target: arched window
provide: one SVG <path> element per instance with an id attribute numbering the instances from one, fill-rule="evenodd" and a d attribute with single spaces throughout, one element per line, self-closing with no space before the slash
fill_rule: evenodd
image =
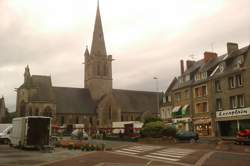
<path id="1" fill-rule="evenodd" d="M 61 116 L 61 121 L 60 119 L 61 123 L 61 126 L 64 125 L 64 120 L 65 122 L 64 117 L 65 116 Z"/>
<path id="2" fill-rule="evenodd" d="M 25 116 L 25 102 L 23 100 L 20 105 L 20 115 L 21 117 Z"/>
<path id="3" fill-rule="evenodd" d="M 46 107 L 43 113 L 43 116 L 52 117 L 52 111 L 50 107 Z"/>
<path id="4" fill-rule="evenodd" d="M 98 62 L 97 67 L 97 74 L 99 77 L 100 73 L 100 64 Z"/>
<path id="5" fill-rule="evenodd" d="M 93 121 L 92 117 L 89 117 L 89 122 L 92 126 L 93 123 Z"/>
<path id="6" fill-rule="evenodd" d="M 110 104 L 109 109 L 109 120 L 113 119 L 112 118 L 112 108 Z"/>
<path id="7" fill-rule="evenodd" d="M 75 123 L 78 124 L 79 124 L 79 118 L 80 117 L 76 116 L 76 120 Z"/>
<path id="8" fill-rule="evenodd" d="M 106 76 L 107 74 L 107 67 L 105 63 L 103 66 L 103 75 Z"/>
<path id="9" fill-rule="evenodd" d="M 30 106 L 28 114 L 30 116 L 32 116 L 32 108 Z"/>
<path id="10" fill-rule="evenodd" d="M 35 116 L 38 116 L 39 114 L 39 109 L 37 107 L 35 111 Z"/>

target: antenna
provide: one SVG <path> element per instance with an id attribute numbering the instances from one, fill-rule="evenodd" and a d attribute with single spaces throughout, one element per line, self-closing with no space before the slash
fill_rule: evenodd
<path id="1" fill-rule="evenodd" d="M 209 45 L 211 45 L 211 51 L 214 52 L 214 43 L 213 42 Z"/>

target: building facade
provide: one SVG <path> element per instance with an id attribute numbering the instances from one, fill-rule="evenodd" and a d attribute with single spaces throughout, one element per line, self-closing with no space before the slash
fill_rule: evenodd
<path id="1" fill-rule="evenodd" d="M 234 43 L 227 43 L 227 51 L 226 58 L 219 64 L 215 73 L 213 81 L 213 85 L 214 99 L 213 98 L 214 106 L 214 110 L 216 110 L 216 116 L 217 132 L 218 136 L 235 136 L 238 131 L 246 129 L 250 129 L 250 67 L 250 51 L 249 46 L 239 49 L 238 44 Z"/>
<path id="2" fill-rule="evenodd" d="M 237 43 L 227 43 L 227 53 L 220 56 L 212 52 L 205 52 L 203 59 L 196 61 L 187 61 L 185 71 L 184 68 L 183 61 L 181 61 L 181 74 L 171 90 L 173 102 L 173 108 L 172 113 L 173 122 L 175 125 L 177 120 L 184 120 L 183 118 L 190 122 L 188 127 L 184 125 L 186 130 L 190 129 L 197 132 L 201 136 L 235 136 L 238 131 L 250 128 L 250 107 L 249 103 L 250 99 L 250 73 L 249 66 L 250 62 L 249 57 L 250 55 L 249 46 L 239 49 Z M 190 113 L 183 117 L 183 109 L 187 108 L 190 108 Z M 181 129 L 182 128 L 177 125 L 177 128 Z"/>
<path id="3" fill-rule="evenodd" d="M 5 118 L 7 113 L 7 109 L 5 105 L 5 101 L 3 96 L 1 99 L 0 97 L 0 123 L 2 123 L 4 119 Z"/>
<path id="4" fill-rule="evenodd" d="M 158 102 L 157 97 L 161 97 L 159 92 L 154 92 L 128 90 L 113 89 L 112 67 L 113 55 L 108 55 L 106 49 L 100 11 L 98 3 L 94 28 L 91 50 L 86 49 L 84 54 L 85 62 L 84 88 L 58 87 L 52 86 L 51 76 L 31 75 L 29 67 L 26 67 L 24 75 L 24 82 L 17 90 L 17 111 L 19 116 L 36 115 L 52 116 L 54 123 L 59 125 L 84 123 L 86 127 L 103 128 L 108 128 L 112 127 L 112 122 L 123 121 L 142 120 L 148 117 L 154 116 L 158 116 Z"/>

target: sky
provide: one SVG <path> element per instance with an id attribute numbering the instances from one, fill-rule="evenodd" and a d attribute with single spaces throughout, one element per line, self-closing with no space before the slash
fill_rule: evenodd
<path id="1" fill-rule="evenodd" d="M 226 42 L 237 42 L 240 48 L 248 45 L 250 41 L 250 0 L 244 0 L 125 0 L 99 0 L 107 52 L 113 56 L 113 87 L 119 89 L 125 89 L 149 91 L 157 91 L 157 81 L 152 78 L 157 77 L 160 91 L 165 91 L 173 78 L 180 75 L 180 59 L 186 60 L 190 59 L 197 60 L 202 59 L 204 51 L 213 51 L 220 55 L 226 53 Z M 28 63 L 32 75 L 51 75 L 53 86 L 84 87 L 84 51 L 87 45 L 91 49 L 91 44 L 97 4 L 97 0 L 0 0 L 0 95 L 5 97 L 6 104 L 10 111 L 15 111 L 16 94 L 15 89 L 23 83 L 24 68 Z"/>

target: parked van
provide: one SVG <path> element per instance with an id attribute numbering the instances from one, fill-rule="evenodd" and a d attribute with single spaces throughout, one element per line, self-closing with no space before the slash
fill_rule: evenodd
<path id="1" fill-rule="evenodd" d="M 5 144 L 9 144 L 10 142 L 10 136 L 12 129 L 12 124 L 0 124 L 1 128 L 0 135 L 0 142 Z"/>
<path id="2" fill-rule="evenodd" d="M 12 122 L 13 126 L 13 127 L 10 138 L 11 142 L 11 145 L 22 148 L 24 147 L 29 148 L 35 148 L 33 147 L 42 148 L 50 145 L 51 129 L 51 119 L 50 117 L 36 116 L 26 116 L 28 117 L 24 117 L 14 118 Z"/>

